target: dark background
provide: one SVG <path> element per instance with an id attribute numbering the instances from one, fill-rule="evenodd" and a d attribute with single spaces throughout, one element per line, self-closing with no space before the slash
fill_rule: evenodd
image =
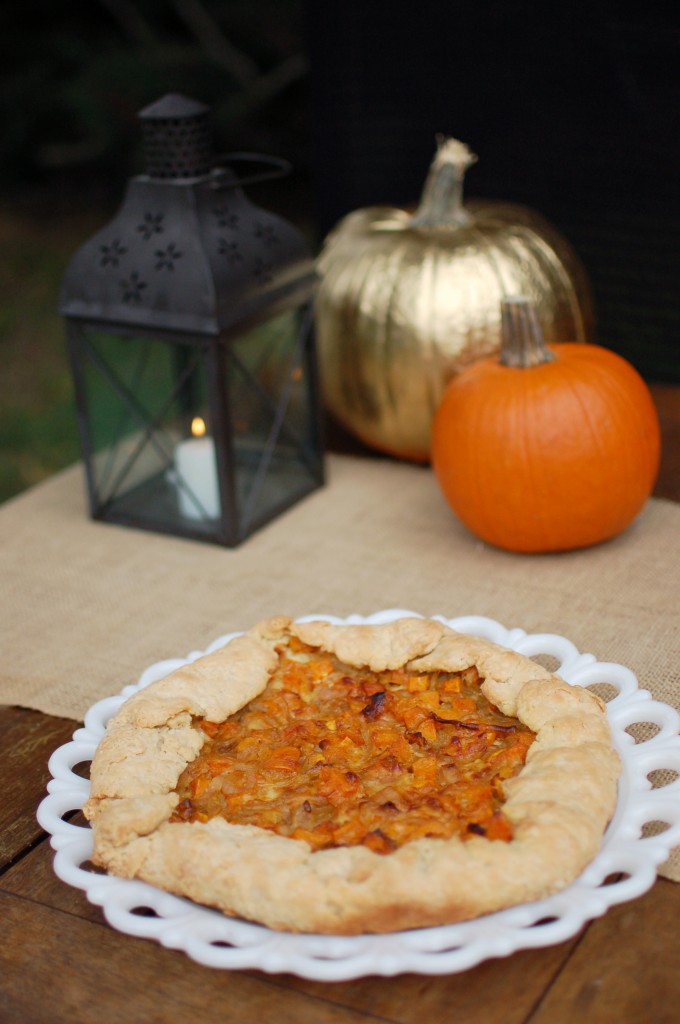
<path id="1" fill-rule="evenodd" d="M 127 177 L 143 170 L 137 111 L 167 92 L 181 92 L 211 106 L 217 152 L 253 150 L 288 158 L 295 170 L 285 181 L 261 187 L 250 197 L 299 223 L 316 248 L 336 221 L 353 208 L 375 204 L 411 205 L 417 200 L 439 132 L 464 140 L 480 158 L 466 178 L 466 195 L 521 202 L 541 212 L 573 243 L 591 279 L 598 317 L 598 340 L 627 357 L 649 380 L 680 380 L 679 200 L 680 22 L 677 3 L 580 0 L 559 4 L 534 0 L 196 0 L 29 0 L 5 0 L 0 11 L 0 398 L 0 452 L 23 459 L 46 443 L 36 424 L 62 444 L 56 464 L 75 455 L 75 430 L 56 306 L 59 278 L 72 251 L 107 219 L 120 202 Z M 32 464 L 10 479 L 10 489 L 18 489 L 56 466 Z M 19 409 L 22 393 L 31 408 L 28 418 Z M 43 373 L 36 391 L 36 366 Z"/>
<path id="2" fill-rule="evenodd" d="M 680 22 L 677 5 L 590 0 L 563 3 L 477 0 L 465 4 L 430 1 L 358 3 L 332 1 L 310 5 L 309 34 L 312 77 L 312 146 L 317 217 L 324 232 L 348 209 L 378 202 L 409 203 L 416 197 L 432 152 L 436 131 L 467 141 L 480 160 L 466 177 L 466 195 L 515 200 L 539 210 L 558 226 L 579 252 L 593 284 L 599 321 L 599 340 L 630 358 L 645 375 L 676 380 L 680 377 L 680 202 Z"/>

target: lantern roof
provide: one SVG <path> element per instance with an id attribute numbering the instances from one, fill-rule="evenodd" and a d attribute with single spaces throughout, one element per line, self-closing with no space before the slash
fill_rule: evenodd
<path id="1" fill-rule="evenodd" d="M 143 130 L 146 173 L 130 179 L 124 201 L 113 220 L 83 245 L 72 258 L 62 281 L 59 310 L 63 316 L 123 327 L 188 333 L 215 334 L 262 315 L 277 306 L 298 304 L 310 297 L 316 278 L 312 253 L 300 231 L 287 221 L 254 205 L 246 196 L 227 157 L 222 167 L 214 167 L 207 106 L 173 93 L 140 111 Z"/>
<path id="2" fill-rule="evenodd" d="M 190 117 L 201 116 L 209 113 L 209 107 L 199 101 L 194 100 L 183 95 L 171 93 L 164 96 L 145 107 L 137 114 L 140 120 L 174 119 Z"/>

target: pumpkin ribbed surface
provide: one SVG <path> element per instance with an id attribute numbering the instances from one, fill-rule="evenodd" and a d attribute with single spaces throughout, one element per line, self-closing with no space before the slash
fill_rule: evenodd
<path id="1" fill-rule="evenodd" d="M 582 268 L 567 241 L 538 213 L 517 205 L 495 201 L 476 201 L 461 205 L 462 178 L 466 164 L 450 164 L 445 143 L 436 157 L 420 205 L 415 213 L 384 206 L 355 211 L 343 219 L 327 237 L 317 262 L 321 277 L 316 306 L 316 332 L 324 397 L 328 409 L 345 428 L 371 447 L 417 461 L 429 460 L 432 421 L 448 381 L 475 361 L 498 351 L 500 344 L 500 302 L 505 295 L 524 293 L 536 303 L 549 342 L 590 340 L 593 319 L 589 288 Z"/>
<path id="2" fill-rule="evenodd" d="M 660 435 L 656 412 L 648 389 L 634 368 L 614 352 L 592 345 L 565 343 L 547 348 L 554 358 L 531 366 L 507 366 L 494 359 L 483 360 L 458 377 L 446 391 L 433 428 L 433 468 L 446 499 L 462 522 L 479 537 L 493 545 L 519 552 L 548 552 L 584 547 L 614 537 L 633 521 L 652 491 L 659 465 Z"/>

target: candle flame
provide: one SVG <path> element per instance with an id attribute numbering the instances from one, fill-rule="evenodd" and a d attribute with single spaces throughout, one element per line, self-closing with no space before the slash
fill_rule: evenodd
<path id="1" fill-rule="evenodd" d="M 206 425 L 204 420 L 200 417 L 196 417 L 192 420 L 191 427 L 191 432 L 194 437 L 202 437 L 206 432 Z"/>

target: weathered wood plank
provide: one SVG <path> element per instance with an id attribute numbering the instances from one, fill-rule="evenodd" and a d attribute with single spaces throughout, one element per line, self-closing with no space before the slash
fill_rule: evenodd
<path id="1" fill-rule="evenodd" d="M 37 903 L 107 927 L 100 908 L 89 903 L 82 891 L 61 881 L 55 874 L 53 868 L 54 852 L 46 838 L 8 869 L 4 874 L 0 875 L 0 890 L 29 899 Z M 74 822 L 85 820 L 80 816 L 73 819 Z"/>
<path id="2" fill-rule="evenodd" d="M 329 1002 L 350 1012 L 368 1015 L 367 1019 L 389 1020 L 404 1024 L 419 1024 L 423 1020 L 460 1020 L 470 1024 L 522 1024 L 563 966 L 578 939 L 542 950 L 520 952 L 511 957 L 487 962 L 465 973 L 440 977 L 419 976 L 411 974 L 389 979 L 367 978 L 345 983 L 329 984 L 312 982 L 286 975 L 268 977 L 267 983 L 277 990 L 295 992 L 314 999 Z M 40 915 L 42 906 L 90 923 L 105 931 L 111 930 L 104 920 L 100 909 L 89 904 L 82 893 L 57 879 L 52 868 L 52 852 L 45 842 L 0 877 L 0 890 L 37 903 L 36 913 Z M 121 935 L 119 948 L 127 957 L 129 945 L 138 946 L 139 941 Z M 175 958 L 177 954 L 158 949 L 158 956 Z M 99 944 L 98 932 L 93 931 L 89 942 Z"/>
<path id="3" fill-rule="evenodd" d="M 253 973 L 212 971 L 195 964 L 182 954 L 165 950 L 153 943 L 121 935 L 110 929 L 7 893 L 0 893 L 0 918 L 3 922 L 3 941 L 0 945 L 0 1018 L 4 1024 L 106 1024 L 128 1024 L 139 1021 L 172 1024 L 194 1019 L 202 1024 L 240 1024 L 250 1020 L 263 1024 L 354 1024 L 377 1021 L 374 1015 L 339 1006 L 324 998 L 271 985 L 267 976 Z"/>
<path id="4" fill-rule="evenodd" d="M 506 958 L 487 961 L 468 971 L 444 977 L 429 977 L 410 974 L 391 979 L 368 978 L 342 984 L 322 985 L 300 979 L 288 979 L 287 986 L 309 993 L 321 994 L 337 1003 L 403 1024 L 420 1024 L 431 1021 L 460 1022 L 467 1024 L 524 1024 L 536 1004 L 566 963 L 577 940 L 540 950 L 522 951 Z"/>
<path id="5" fill-rule="evenodd" d="M 78 724 L 69 720 L 54 718 L 37 712 L 19 708 L 0 706 L 0 777 L 3 781 L 14 780 L 15 784 L 5 785 L 0 810 L 0 870 L 40 837 L 41 831 L 35 817 L 37 806 L 44 795 L 49 777 L 47 763 L 53 751 L 71 738 Z"/>
<path id="6" fill-rule="evenodd" d="M 642 1024 L 673 1024 L 678 1021 L 680 1002 L 680 946 L 678 942 L 678 922 L 680 918 L 680 885 L 660 878 L 652 889 L 640 898 L 611 909 L 605 916 L 592 924 L 557 980 L 530 1020 L 531 1024 L 572 1024 L 577 1021 L 587 1024 Z"/>
<path id="7" fill-rule="evenodd" d="M 659 418 L 662 435 L 662 446 L 661 461 L 658 477 L 654 491 L 655 496 L 680 501 L 680 386 L 667 384 L 651 384 L 650 388 Z"/>

